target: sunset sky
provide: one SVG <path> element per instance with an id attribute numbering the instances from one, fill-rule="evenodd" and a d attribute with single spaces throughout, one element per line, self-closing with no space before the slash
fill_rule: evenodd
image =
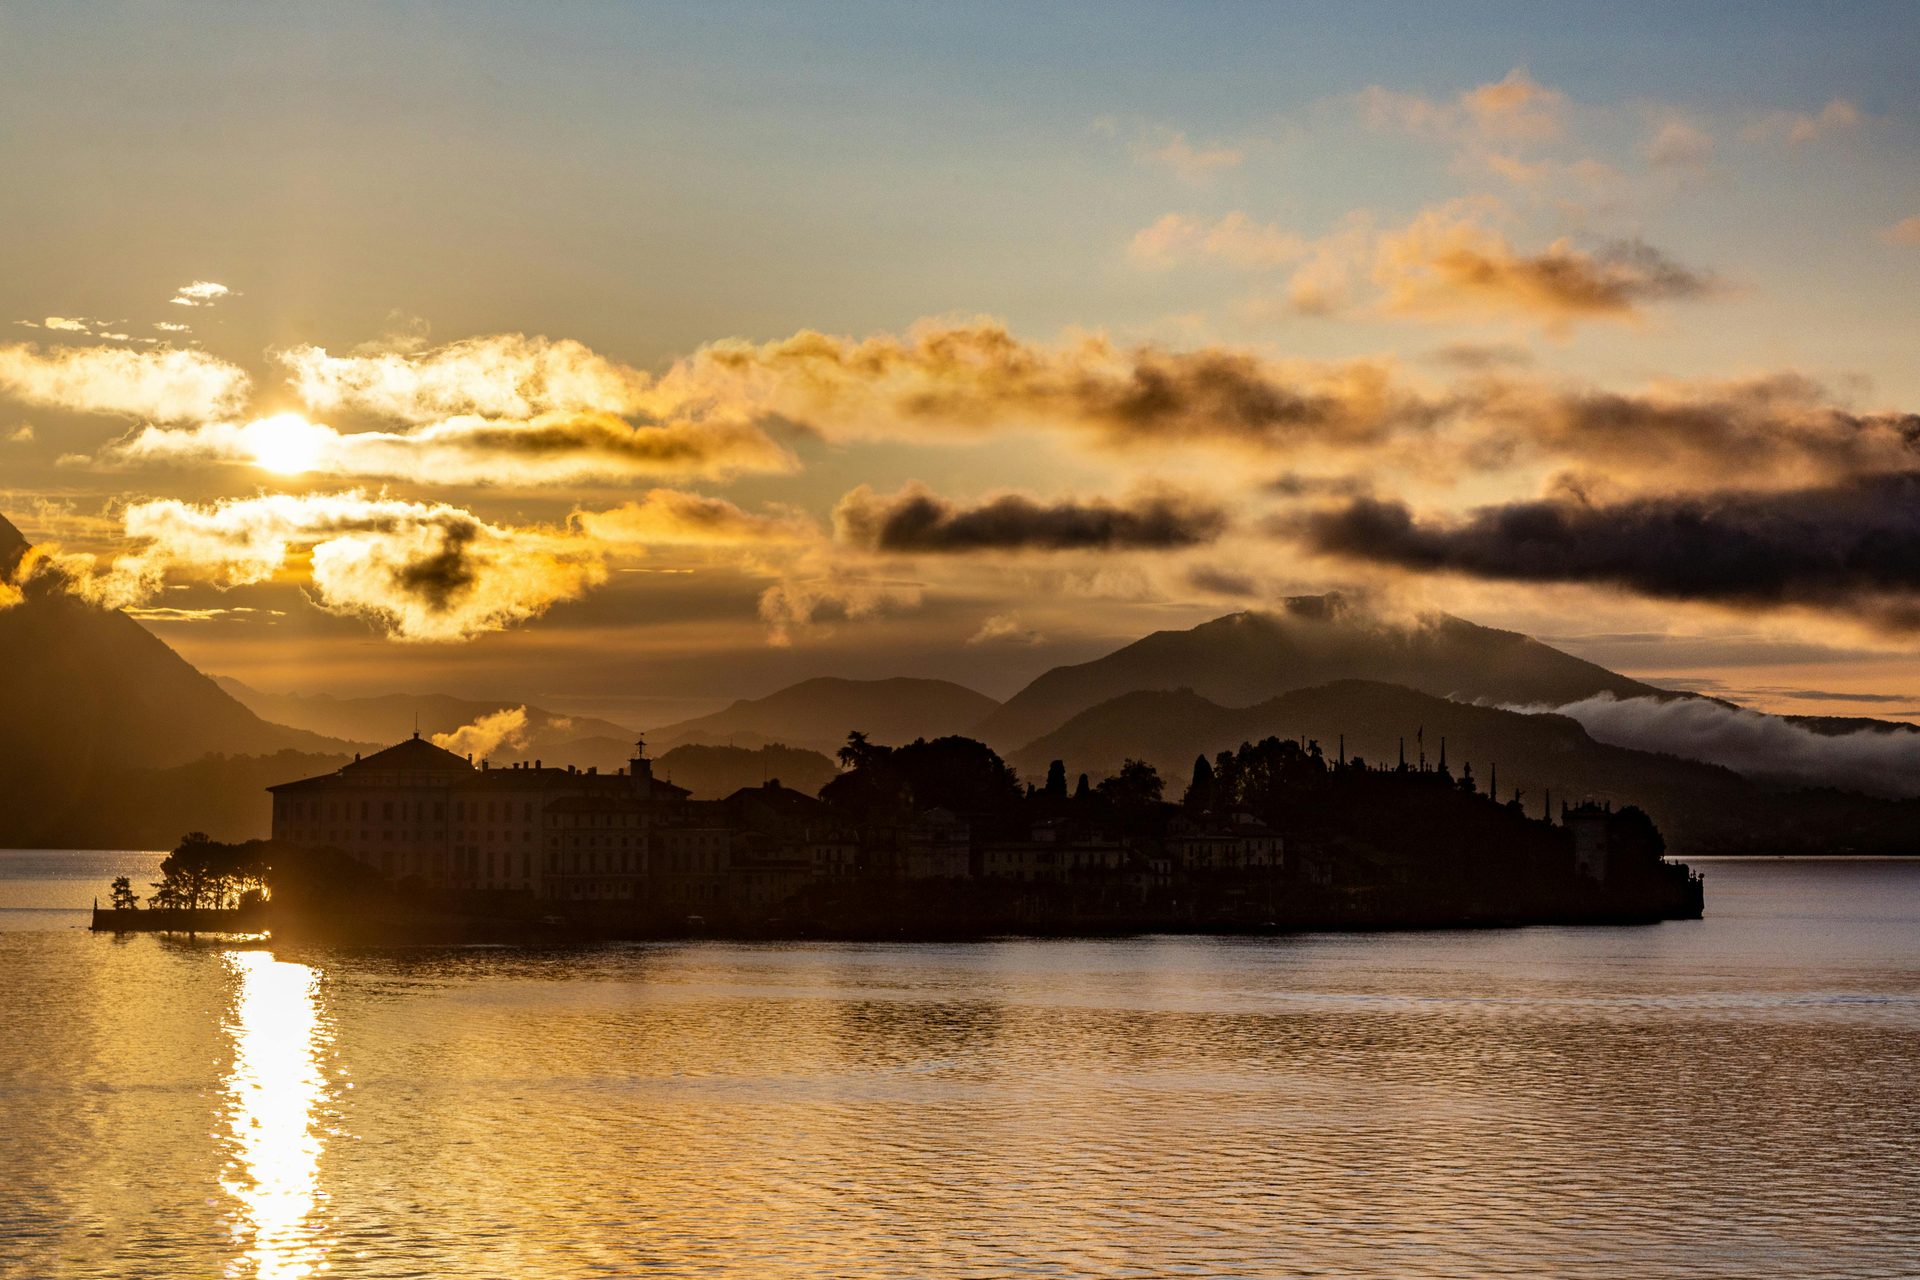
<path id="1" fill-rule="evenodd" d="M 428 5 L 41 7 L 0 11 L 7 269 L 0 281 L 0 510 L 40 546 L 33 569 L 138 617 L 199 667 L 271 690 L 486 694 L 650 725 L 814 675 L 942 675 L 1002 698 L 1047 667 L 1288 595 L 1342 589 L 1397 616 L 1431 608 L 1530 633 L 1619 670 L 1779 710 L 1920 716 L 1920 13 L 1910 5 L 1540 6 L 998 6 L 786 8 Z"/>

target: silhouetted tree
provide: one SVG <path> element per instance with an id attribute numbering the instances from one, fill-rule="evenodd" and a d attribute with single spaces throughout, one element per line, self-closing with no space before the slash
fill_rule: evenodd
<path id="1" fill-rule="evenodd" d="M 1125 761 L 1119 774 L 1105 779 L 1098 787 L 1099 794 L 1120 810 L 1139 810 L 1160 802 L 1164 788 L 1155 768 L 1146 762 L 1129 758 Z"/>
<path id="2" fill-rule="evenodd" d="M 861 769 L 892 754 L 892 748 L 871 744 L 866 732 L 852 731 L 848 733 L 847 744 L 836 753 L 842 767 L 848 770 Z"/>
<path id="3" fill-rule="evenodd" d="M 1078 778 L 1077 784 L 1073 794 L 1073 799 L 1077 801 L 1084 800 L 1090 797 L 1092 793 L 1087 773 L 1081 773 Z"/>
<path id="4" fill-rule="evenodd" d="M 963 814 L 1001 813 L 1018 805 L 1024 796 L 1015 772 L 987 745 L 958 735 L 929 740 L 921 739 L 898 749 L 877 748 L 860 763 L 822 788 L 819 798 L 840 808 L 859 813 L 899 812 L 939 807 Z"/>
<path id="5" fill-rule="evenodd" d="M 1212 767 L 1203 754 L 1195 758 L 1191 781 L 1182 802 L 1189 809 L 1204 810 L 1213 808 L 1215 783 L 1215 775 Z"/>
<path id="6" fill-rule="evenodd" d="M 1050 763 L 1043 791 L 1049 797 L 1065 799 L 1067 795 L 1066 773 L 1063 760 L 1055 760 Z"/>
<path id="7" fill-rule="evenodd" d="M 129 876 L 119 876 L 111 882 L 110 894 L 113 910 L 130 910 L 137 909 L 139 904 L 139 896 L 131 889 Z"/>

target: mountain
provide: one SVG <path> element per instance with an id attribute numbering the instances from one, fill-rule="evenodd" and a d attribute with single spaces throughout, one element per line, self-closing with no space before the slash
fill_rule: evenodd
<path id="1" fill-rule="evenodd" d="M 994 700 L 958 684 L 936 679 L 895 678 L 866 681 L 824 677 L 807 680 L 756 700 L 741 699 L 720 712 L 648 730 L 649 744 L 659 750 L 685 742 L 755 747 L 769 743 L 782 743 L 827 752 L 837 751 L 850 731 L 864 731 L 876 743 L 899 745 L 920 737 L 931 738 L 966 732 L 999 707 Z"/>
<path id="2" fill-rule="evenodd" d="M 275 722 L 355 741 L 390 744 L 408 739 L 417 730 L 424 737 L 451 733 L 490 714 L 524 708 L 527 722 L 519 744 L 529 747 L 563 743 L 590 737 L 623 739 L 629 752 L 637 734 L 627 727 L 592 717 L 565 717 L 516 701 L 462 699 L 440 694 L 401 694 L 343 699 L 329 694 L 300 695 L 262 692 L 232 678 L 218 677 L 221 688 L 261 716 Z"/>
<path id="3" fill-rule="evenodd" d="M 176 767 L 211 753 L 266 754 L 287 750 L 333 754 L 351 751 L 351 744 L 262 720 L 124 613 L 94 607 L 45 582 L 24 584 L 22 601 L 0 609 L 0 776 L 8 780 L 0 798 L 0 845 L 29 845 L 59 839 L 70 816 L 104 776 L 128 770 Z M 17 529 L 0 517 L 0 567 L 10 579 L 28 545 Z"/>
<path id="4" fill-rule="evenodd" d="M 840 772 L 832 759 L 818 752 L 776 744 L 753 750 L 738 746 L 683 744 L 673 748 L 654 761 L 654 775 L 690 789 L 694 800 L 724 799 L 742 788 L 764 788 L 770 781 L 811 798 Z"/>
<path id="5" fill-rule="evenodd" d="M 1160 770 L 1170 800 L 1181 798 L 1196 759 L 1270 736 L 1317 741 L 1330 758 L 1344 750 L 1374 763 L 1395 764 L 1403 739 L 1409 763 L 1438 764 L 1443 741 L 1449 768 L 1458 776 L 1470 762 L 1481 790 L 1496 779 L 1503 798 L 1520 789 L 1527 810 L 1539 813 L 1550 791 L 1555 802 L 1586 800 L 1639 805 L 1653 817 L 1676 854 L 1745 853 L 1910 853 L 1920 848 L 1920 801 L 1889 801 L 1831 789 L 1789 791 L 1765 787 L 1721 766 L 1599 743 L 1571 718 L 1470 705 L 1382 682 L 1346 680 L 1295 691 L 1246 707 L 1224 707 L 1190 689 L 1133 692 L 1085 710 L 1008 758 L 1024 776 L 1038 779 L 1054 758 L 1065 762 L 1069 779 L 1084 771 L 1095 780 L 1116 773 L 1126 758 L 1143 759 Z"/>
<path id="6" fill-rule="evenodd" d="M 1059 727 L 1079 712 L 1131 691 L 1190 688 L 1205 698 L 1227 706 L 1245 706 L 1288 691 L 1346 679 L 1380 680 L 1444 697 L 1515 704 L 1560 705 L 1606 691 L 1622 698 L 1676 696 L 1561 652 L 1525 635 L 1483 627 L 1445 614 L 1414 624 L 1385 621 L 1332 596 L 1292 598 L 1280 613 L 1247 612 L 1226 616 L 1184 631 L 1159 631 L 1095 661 L 1048 670 L 974 727 L 974 735 L 1007 752 Z"/>

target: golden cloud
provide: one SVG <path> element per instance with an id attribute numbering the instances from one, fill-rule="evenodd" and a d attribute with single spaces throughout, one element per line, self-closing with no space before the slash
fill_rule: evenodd
<path id="1" fill-rule="evenodd" d="M 651 381 L 648 375 L 601 356 L 577 341 L 503 334 L 468 339 L 420 353 L 393 352 L 335 357 L 312 345 L 279 352 L 279 360 L 289 371 L 289 385 L 308 407 L 321 412 L 352 411 L 404 422 L 434 423 L 457 417 L 488 419 L 529 419 L 549 414 L 620 415 L 632 412 Z"/>
<path id="2" fill-rule="evenodd" d="M 134 504 L 125 511 L 125 536 L 147 545 L 101 568 L 92 556 L 47 554 L 25 577 L 56 575 L 68 590 L 105 608 L 139 605 L 161 591 L 170 573 L 229 588 L 264 581 L 283 568 L 295 547 L 307 550 L 316 603 L 329 611 L 366 618 L 399 640 L 458 641 L 533 617 L 603 581 L 606 571 L 598 548 L 558 529 L 496 527 L 457 507 L 392 500 L 348 492 L 328 495 L 267 495 L 200 506 L 171 499 Z"/>
<path id="3" fill-rule="evenodd" d="M 683 474 L 715 477 L 746 471 L 785 472 L 798 467 L 793 454 L 752 423 L 720 420 L 635 426 L 607 413 L 551 412 L 518 422 L 462 416 L 400 432 L 342 432 L 286 414 L 245 423 L 211 423 L 180 429 L 149 427 L 103 451 L 98 461 L 108 466 L 193 464 L 212 461 L 243 463 L 279 473 L 389 478 L 444 485 L 554 485 L 626 480 L 637 476 Z"/>
<path id="4" fill-rule="evenodd" d="M 1682 266 L 1642 241 L 1618 241 L 1592 254 L 1561 238 L 1536 255 L 1516 252 L 1501 234 L 1485 226 L 1471 211 L 1451 206 L 1425 212 L 1404 230 L 1380 237 L 1372 278 L 1386 292 L 1381 305 L 1387 312 L 1422 318 L 1507 315 L 1535 319 L 1554 327 L 1580 318 L 1634 319 L 1646 302 L 1705 297 L 1715 290 L 1711 278 Z"/>
<path id="5" fill-rule="evenodd" d="M 0 345 L 0 393 L 29 404 L 85 413 L 120 415 L 163 421 L 203 421 L 234 415 L 245 405 L 251 386 L 245 372 L 202 351 L 172 349 L 141 351 L 92 347 L 54 347 L 43 351 L 33 344 Z"/>

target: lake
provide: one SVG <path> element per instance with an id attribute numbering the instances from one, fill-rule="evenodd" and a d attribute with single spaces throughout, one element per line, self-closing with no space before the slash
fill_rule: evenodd
<path id="1" fill-rule="evenodd" d="M 879 945 L 666 944 L 329 952 L 85 933 L 85 908 L 115 873 L 151 880 L 159 854 L 13 852 L 0 853 L 0 1267 L 5 1276 L 1472 1277 L 1914 1276 L 1920 1260 L 1920 861 L 1707 861 L 1707 918 L 1659 925 L 1352 935 Z"/>

